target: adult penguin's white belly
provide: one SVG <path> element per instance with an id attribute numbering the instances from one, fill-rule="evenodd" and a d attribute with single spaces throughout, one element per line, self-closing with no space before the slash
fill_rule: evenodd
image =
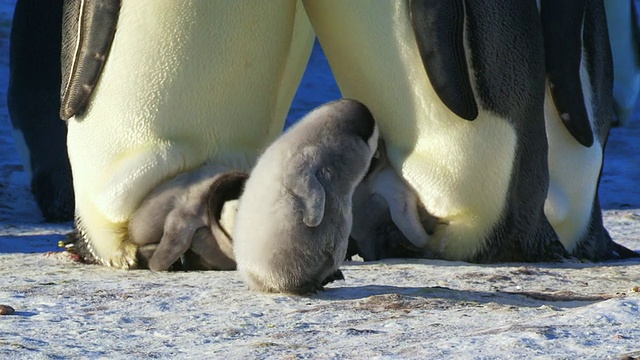
<path id="1" fill-rule="evenodd" d="M 409 16 L 408 2 L 330 1 L 304 1 L 307 12 L 325 52 L 343 96 L 359 100 L 368 106 L 378 122 L 382 136 L 386 141 L 389 161 L 417 193 L 426 210 L 440 221 L 427 246 L 441 258 L 471 260 L 487 246 L 485 239 L 489 237 L 505 212 L 518 139 L 514 126 L 507 119 L 480 107 L 477 119 L 470 121 L 463 120 L 446 107 L 438 97 L 428 78 L 419 52 Z"/>
<path id="2" fill-rule="evenodd" d="M 579 143 L 569 132 L 563 124 L 554 105 L 549 92 L 545 101 L 545 114 L 549 146 L 549 167 L 550 177 L 549 194 L 545 207 L 545 212 L 559 239 L 568 251 L 572 251 L 588 229 L 591 218 L 592 207 L 596 193 L 603 156 L 602 144 L 596 140 L 591 147 L 586 147 Z"/>
<path id="3" fill-rule="evenodd" d="M 78 227 L 88 241 L 92 252 L 104 264 L 125 268 L 135 266 L 135 246 L 127 241 L 127 221 L 151 189 L 173 175 L 196 168 L 206 162 L 218 164 L 221 170 L 231 169 L 249 170 L 260 150 L 281 132 L 287 112 L 307 62 L 313 40 L 313 33 L 302 6 L 294 0 L 246 1 L 230 2 L 155 0 L 123 0 L 111 49 L 86 110 L 69 120 L 68 147 L 73 171 Z"/>

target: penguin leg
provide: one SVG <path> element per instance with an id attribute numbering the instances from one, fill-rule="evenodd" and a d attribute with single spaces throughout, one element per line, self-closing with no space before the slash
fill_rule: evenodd
<path id="1" fill-rule="evenodd" d="M 358 244 L 356 239 L 349 235 L 347 252 L 345 257 L 345 261 L 352 261 L 354 255 L 359 255 L 359 249 Z"/>

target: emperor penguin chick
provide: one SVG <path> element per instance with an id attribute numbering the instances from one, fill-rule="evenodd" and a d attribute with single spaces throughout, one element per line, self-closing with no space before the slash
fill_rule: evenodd
<path id="1" fill-rule="evenodd" d="M 129 223 L 129 239 L 138 246 L 137 256 L 140 267 L 147 267 L 155 271 L 174 269 L 189 270 L 235 270 L 232 240 L 221 220 L 225 203 L 233 201 L 239 197 L 248 174 L 240 171 L 223 171 L 219 166 L 205 165 L 195 170 L 179 175 L 156 188 L 138 208 Z"/>
<path id="2" fill-rule="evenodd" d="M 433 232 L 439 220 L 426 212 L 415 192 L 394 169 L 388 159 L 384 141 L 380 137 L 378 145 L 378 150 L 365 177 L 355 190 L 353 197 L 353 225 L 351 233 L 352 248 L 366 261 L 370 261 L 388 258 L 425 257 L 430 258 L 435 257 L 426 247 L 429 240 L 429 234 Z"/>
<path id="3" fill-rule="evenodd" d="M 345 259 L 352 222 L 352 196 L 355 188 L 365 175 L 377 147 L 378 139 L 378 129 L 369 110 L 361 103 L 351 100 L 339 100 L 324 105 L 314 110 L 287 131 L 266 149 L 251 172 L 239 201 L 233 234 L 235 256 L 239 273 L 251 289 L 268 292 L 279 292 L 303 294 L 323 289 L 323 285 L 343 277 L 339 267 Z"/>

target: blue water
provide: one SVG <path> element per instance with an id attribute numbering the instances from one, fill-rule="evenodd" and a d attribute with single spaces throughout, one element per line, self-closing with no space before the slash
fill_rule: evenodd
<path id="1" fill-rule="evenodd" d="M 289 125 L 297 120 L 310 110 L 326 102 L 337 99 L 341 97 L 340 92 L 331 71 L 330 67 L 318 42 L 316 41 L 306 70 L 293 102 L 286 121 L 285 127 Z"/>

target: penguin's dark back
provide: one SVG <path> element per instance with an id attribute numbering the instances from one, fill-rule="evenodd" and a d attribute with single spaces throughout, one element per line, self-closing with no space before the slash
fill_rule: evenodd
<path id="1" fill-rule="evenodd" d="M 537 119 L 532 120 L 542 122 L 542 106 L 544 99 L 545 74 L 544 65 L 544 46 L 538 11 L 534 1 L 515 1 L 507 0 L 483 1 L 471 0 L 465 2 L 468 34 L 468 43 L 471 50 L 471 65 L 475 73 L 477 95 L 482 107 L 509 119 L 515 117 L 519 118 L 525 114 L 539 115 Z M 531 109 L 532 104 L 538 109 Z"/>

